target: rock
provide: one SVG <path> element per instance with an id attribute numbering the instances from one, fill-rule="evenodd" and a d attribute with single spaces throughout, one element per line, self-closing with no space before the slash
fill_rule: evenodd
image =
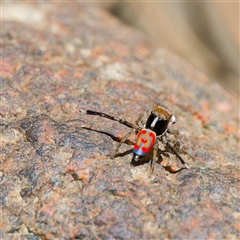
<path id="1" fill-rule="evenodd" d="M 97 7 L 78 3 L 3 3 L 3 11 L 8 10 L 10 18 L 3 18 L 2 41 L 3 50 L 1 88 L 1 165 L 0 169 L 2 210 L 1 233 L 4 239 L 146 239 L 195 239 L 200 238 L 237 239 L 239 235 L 239 210 L 237 202 L 239 195 L 239 156 L 238 101 L 218 85 L 214 83 L 191 65 L 162 49 L 155 49 L 142 34 L 124 25 L 109 14 Z M 130 129 L 116 122 L 96 116 L 89 116 L 79 112 L 79 109 L 91 109 L 105 112 L 134 122 L 140 114 L 151 109 L 156 104 L 165 106 L 177 117 L 177 123 L 171 128 L 179 131 L 178 139 L 171 138 L 171 142 L 191 168 L 179 170 L 183 167 L 178 159 L 163 144 L 153 174 L 149 173 L 149 159 L 135 166 L 131 165 L 133 136 L 121 147 L 118 157 L 112 160 L 110 156 L 120 140 Z M 20 16 L 15 18 L 11 13 L 17 6 L 21 6 Z M 33 11 L 36 15 L 27 15 Z"/>

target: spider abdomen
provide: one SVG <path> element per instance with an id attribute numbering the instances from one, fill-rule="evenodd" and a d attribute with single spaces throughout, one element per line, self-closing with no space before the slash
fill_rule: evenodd
<path id="1" fill-rule="evenodd" d="M 149 129 L 142 129 L 138 134 L 136 140 L 136 142 L 134 146 L 133 153 L 138 156 L 146 156 L 150 151 L 154 145 L 156 141 L 156 133 L 153 131 Z"/>

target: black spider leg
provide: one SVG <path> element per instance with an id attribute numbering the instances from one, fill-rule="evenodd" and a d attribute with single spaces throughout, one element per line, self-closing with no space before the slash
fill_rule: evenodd
<path id="1" fill-rule="evenodd" d="M 189 169 L 190 167 L 182 158 L 178 152 L 173 148 L 167 140 L 166 137 L 162 136 L 161 138 L 162 140 L 167 146 L 177 157 L 186 168 Z"/>
<path id="2" fill-rule="evenodd" d="M 155 162 L 157 161 L 157 155 L 159 147 L 158 140 L 157 140 L 154 145 L 153 150 L 153 158 L 151 159 L 150 166 L 150 174 L 152 174 L 154 169 Z"/>
<path id="3" fill-rule="evenodd" d="M 128 127 L 133 128 L 137 130 L 140 128 L 137 125 L 120 118 L 109 115 L 101 112 L 89 110 L 84 110 L 80 109 L 80 112 L 83 112 L 89 115 L 98 115 L 98 116 L 106 118 L 111 120 L 116 121 Z"/>

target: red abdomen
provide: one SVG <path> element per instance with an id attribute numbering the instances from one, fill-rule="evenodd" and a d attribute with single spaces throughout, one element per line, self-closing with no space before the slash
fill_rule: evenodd
<path id="1" fill-rule="evenodd" d="M 133 149 L 134 154 L 138 155 L 139 156 L 145 156 L 152 148 L 156 141 L 156 133 L 152 131 L 149 129 L 143 129 L 138 133 L 137 137 L 136 142 L 134 146 L 134 151 Z"/>

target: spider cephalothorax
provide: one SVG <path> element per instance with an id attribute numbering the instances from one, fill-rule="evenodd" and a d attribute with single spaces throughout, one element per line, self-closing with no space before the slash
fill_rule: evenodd
<path id="1" fill-rule="evenodd" d="M 153 110 L 149 116 L 145 125 L 145 128 L 150 129 L 155 132 L 157 136 L 160 136 L 164 134 L 167 130 L 169 125 L 173 124 L 176 120 L 174 115 L 173 115 L 166 109 L 162 107 L 156 106 Z"/>

